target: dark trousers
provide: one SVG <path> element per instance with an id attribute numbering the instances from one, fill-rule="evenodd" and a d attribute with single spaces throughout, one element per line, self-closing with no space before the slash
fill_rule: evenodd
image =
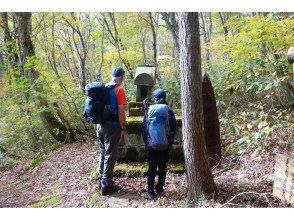
<path id="1" fill-rule="evenodd" d="M 157 184 L 155 188 L 158 191 L 162 191 L 164 186 L 166 177 L 167 169 L 167 163 L 169 158 L 169 154 L 170 150 L 169 149 L 161 151 L 159 150 L 155 150 L 149 147 L 148 152 L 148 165 L 149 165 L 148 169 L 147 180 L 148 190 L 149 192 L 154 190 L 155 180 L 155 177 L 157 173 L 157 167 L 158 169 L 158 180 Z"/>
<path id="2" fill-rule="evenodd" d="M 119 125 L 115 126 L 105 125 L 98 125 L 97 128 L 97 134 L 99 142 L 99 150 L 100 154 L 99 163 L 99 169 L 101 185 L 102 188 L 108 187 L 112 183 L 113 173 L 114 166 L 117 160 L 118 143 L 120 138 L 121 132 Z"/>

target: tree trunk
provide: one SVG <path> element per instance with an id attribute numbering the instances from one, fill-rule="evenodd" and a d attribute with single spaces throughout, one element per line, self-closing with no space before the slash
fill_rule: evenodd
<path id="1" fill-rule="evenodd" d="M 228 33 L 228 29 L 226 25 L 225 26 L 226 19 L 225 21 L 225 17 L 222 12 L 219 12 L 221 22 L 223 27 L 224 33 L 226 36 Z"/>
<path id="2" fill-rule="evenodd" d="M 143 29 L 141 24 L 140 26 L 141 40 L 141 44 L 143 56 L 143 63 L 145 64 L 147 63 L 146 48 L 146 33 Z"/>
<path id="3" fill-rule="evenodd" d="M 201 58 L 200 43 L 199 26 L 198 13 L 179 13 L 179 31 L 180 53 L 181 83 L 182 102 L 183 144 L 187 176 L 187 188 L 188 186 L 187 198 L 189 202 L 196 202 L 200 200 L 214 192 L 215 186 L 210 167 L 205 143 L 204 124 L 203 118 L 202 91 L 201 66 Z"/>
<path id="4" fill-rule="evenodd" d="M 166 24 L 167 29 L 171 32 L 174 42 L 174 44 L 176 52 L 176 57 L 178 56 L 179 50 L 179 34 L 178 21 L 176 19 L 176 13 L 174 12 L 164 12 L 159 14 L 163 15 L 162 16 L 162 17 Z"/>
<path id="5" fill-rule="evenodd" d="M 16 76 L 17 71 L 19 62 L 19 60 L 16 48 L 16 43 L 12 37 L 11 34 L 8 24 L 8 16 L 7 12 L 2 12 L 1 11 L 0 16 L 2 20 L 2 24 L 1 27 L 3 28 L 4 34 L 4 41 L 6 45 L 7 49 L 7 55 L 6 55 L 8 58 L 10 66 L 14 69 L 14 75 Z"/>
<path id="6" fill-rule="evenodd" d="M 97 79 L 100 80 L 101 80 L 101 73 L 102 75 L 101 70 L 103 65 L 104 59 L 104 41 L 105 29 L 103 26 L 102 31 L 101 46 L 101 56 L 100 63 L 98 67 L 98 72 Z"/>
<path id="7" fill-rule="evenodd" d="M 88 53 L 88 49 L 87 46 L 86 41 L 84 38 L 84 34 L 79 27 L 79 21 L 78 21 L 74 12 L 70 12 L 71 19 L 75 22 L 70 22 L 66 17 L 62 16 L 64 20 L 72 30 L 72 36 L 71 36 L 77 56 L 76 56 L 78 64 L 78 73 L 79 83 L 82 90 L 84 91 L 86 84 L 86 78 L 87 80 L 86 72 L 86 68 L 85 66 Z M 76 39 L 75 34 L 79 35 L 78 36 L 78 42 Z"/>
<path id="8" fill-rule="evenodd" d="M 115 41 L 118 53 L 120 59 L 124 65 L 132 80 L 134 78 L 133 74 L 131 70 L 131 66 L 129 62 L 125 59 L 123 58 L 121 54 L 121 50 L 125 50 L 126 49 L 124 45 L 123 45 L 118 33 L 116 22 L 115 16 L 114 13 L 108 12 L 110 13 L 108 13 L 112 23 L 114 31 L 114 41 Z"/>
<path id="9" fill-rule="evenodd" d="M 40 108 L 45 108 L 40 114 L 42 120 L 45 127 L 48 131 L 57 141 L 62 142 L 74 141 L 75 137 L 74 133 L 70 132 L 66 128 L 50 110 L 49 104 L 46 99 L 45 99 L 39 95 L 35 99 L 36 104 Z M 16 15 L 18 26 L 18 32 L 20 41 L 21 51 L 21 56 L 23 61 L 23 65 L 28 62 L 29 59 L 35 57 L 34 45 L 31 40 L 31 13 L 16 13 Z M 25 69 L 25 77 L 27 77 L 31 86 L 36 92 L 41 94 L 45 92 L 41 84 L 36 82 L 39 76 L 39 74 L 33 65 L 29 68 Z"/>
<path id="10" fill-rule="evenodd" d="M 202 24 L 202 28 L 203 34 L 204 42 L 206 45 L 206 51 L 205 55 L 207 66 L 210 66 L 210 51 L 208 46 L 210 45 L 211 37 L 212 28 L 211 13 L 209 12 L 200 12 L 200 16 Z M 209 21 L 207 21 L 207 15 L 209 15 Z"/>
<path id="11" fill-rule="evenodd" d="M 150 23 L 150 25 L 152 33 L 153 43 L 152 42 L 153 50 L 153 61 L 155 66 L 157 67 L 157 38 L 155 29 L 153 19 L 151 11 L 150 13 L 149 11 L 148 15 Z"/>

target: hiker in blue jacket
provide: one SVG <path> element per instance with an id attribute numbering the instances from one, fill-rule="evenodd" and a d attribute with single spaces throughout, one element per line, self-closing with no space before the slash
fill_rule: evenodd
<path id="1" fill-rule="evenodd" d="M 163 187 L 165 183 L 166 176 L 167 170 L 167 163 L 169 159 L 169 154 L 171 150 L 174 139 L 176 134 L 177 128 L 176 120 L 174 112 L 167 106 L 166 97 L 166 92 L 162 89 L 157 89 L 152 93 L 154 105 L 151 105 L 148 111 L 144 115 L 142 126 L 142 134 L 145 145 L 148 150 L 148 163 L 147 186 L 148 184 L 147 193 L 147 199 L 154 199 L 156 195 L 160 197 L 163 193 Z M 167 121 L 168 131 L 166 135 L 167 146 L 162 149 L 155 147 L 150 143 L 152 138 L 153 133 L 157 134 L 162 132 L 161 126 L 157 126 L 158 131 L 154 131 L 156 128 L 156 126 L 150 128 L 151 118 L 151 110 L 158 109 L 158 107 L 162 109 L 166 108 L 167 117 Z M 158 181 L 156 186 L 154 187 L 155 183 L 155 179 L 157 167 L 158 167 Z M 159 118 L 154 120 L 159 121 Z M 164 105 L 157 105 L 159 104 L 166 104 Z"/>

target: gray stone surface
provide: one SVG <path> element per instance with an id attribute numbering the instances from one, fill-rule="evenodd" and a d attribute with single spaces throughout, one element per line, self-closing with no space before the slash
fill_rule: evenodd
<path id="1" fill-rule="evenodd" d="M 156 68 L 152 66 L 138 66 L 136 70 L 136 71 L 134 79 L 134 84 L 136 85 L 140 85 L 153 86 L 155 82 L 155 70 Z"/>
<path id="2" fill-rule="evenodd" d="M 118 161 L 121 162 L 146 162 L 147 158 L 147 150 L 145 147 L 142 137 L 139 132 L 137 133 L 127 133 L 125 139 L 125 144 L 124 146 L 120 146 L 118 152 Z M 182 141 L 182 131 L 180 127 L 179 129 L 176 138 L 177 142 L 173 147 L 170 155 L 171 161 L 176 162 L 183 163 L 184 161 L 184 156 L 182 148 L 181 139 Z M 140 129 L 139 126 L 138 129 Z"/>

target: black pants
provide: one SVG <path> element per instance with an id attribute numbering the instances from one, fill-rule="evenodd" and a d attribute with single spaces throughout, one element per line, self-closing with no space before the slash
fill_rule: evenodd
<path id="1" fill-rule="evenodd" d="M 167 170 L 167 164 L 169 157 L 170 148 L 166 150 L 163 151 L 155 150 L 149 147 L 148 152 L 148 163 L 149 167 L 148 169 L 147 180 L 148 190 L 149 192 L 154 190 L 156 172 L 158 167 L 158 180 L 157 184 L 155 188 L 158 191 L 162 191 L 165 183 L 165 181 Z"/>

